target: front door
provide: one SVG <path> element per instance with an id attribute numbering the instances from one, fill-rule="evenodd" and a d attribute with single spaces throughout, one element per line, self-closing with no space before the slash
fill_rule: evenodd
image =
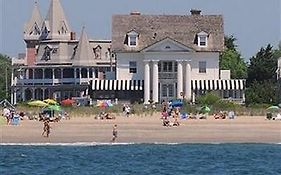
<path id="1" fill-rule="evenodd" d="M 168 101 L 174 98 L 175 96 L 175 84 L 162 84 L 161 87 L 161 101 L 164 100 Z"/>

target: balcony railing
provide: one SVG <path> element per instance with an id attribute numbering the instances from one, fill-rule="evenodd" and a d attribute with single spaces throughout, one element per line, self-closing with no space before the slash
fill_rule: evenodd
<path id="1" fill-rule="evenodd" d="M 177 73 L 171 72 L 162 72 L 160 73 L 159 74 L 159 79 L 176 79 L 177 77 Z"/>
<path id="2" fill-rule="evenodd" d="M 84 84 L 89 83 L 89 81 L 93 78 L 80 78 L 82 79 L 76 78 L 64 78 L 62 79 L 15 79 L 13 83 L 15 85 L 39 85 L 43 84 L 47 85 L 58 84 Z"/>

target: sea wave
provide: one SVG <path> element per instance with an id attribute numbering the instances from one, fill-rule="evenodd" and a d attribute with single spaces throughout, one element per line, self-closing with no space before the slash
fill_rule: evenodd
<path id="1" fill-rule="evenodd" d="M 188 143 L 164 142 L 145 143 L 126 142 L 114 142 L 116 143 L 108 142 L 76 142 L 74 143 L 0 143 L 0 146 L 105 146 L 124 145 L 139 145 L 143 144 L 158 145 L 177 145 L 190 144 L 213 145 L 230 144 L 232 143 L 222 143 L 218 142 L 206 143 Z M 261 143 L 262 144 L 266 144 L 281 145 L 281 143 Z M 249 144 L 255 144 L 253 143 L 248 143 Z M 238 143 L 234 143 L 232 144 L 236 144 Z M 244 143 L 244 144 L 248 144 L 246 143 Z M 259 143 L 255 143 L 257 144 L 259 144 Z"/>

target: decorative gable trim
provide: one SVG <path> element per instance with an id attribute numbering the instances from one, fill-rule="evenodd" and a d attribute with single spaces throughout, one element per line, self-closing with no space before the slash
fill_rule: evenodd
<path id="1" fill-rule="evenodd" d="M 168 37 L 164 39 L 154 43 L 151 45 L 147 47 L 140 51 L 143 52 L 194 52 L 194 49 L 191 48 L 175 40 Z"/>

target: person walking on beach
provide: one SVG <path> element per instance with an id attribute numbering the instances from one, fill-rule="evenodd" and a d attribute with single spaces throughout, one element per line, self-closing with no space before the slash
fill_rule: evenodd
<path id="1" fill-rule="evenodd" d="M 115 142 L 117 137 L 117 125 L 116 123 L 113 127 L 113 135 L 112 142 Z"/>
<path id="2" fill-rule="evenodd" d="M 50 127 L 50 124 L 48 119 L 44 121 L 44 124 L 42 136 L 46 137 L 49 137 L 51 125 Z M 46 136 L 45 135 L 46 132 Z"/>
<path id="3" fill-rule="evenodd" d="M 131 110 L 128 104 L 125 109 L 126 117 L 129 117 L 130 113 L 130 109 Z"/>

